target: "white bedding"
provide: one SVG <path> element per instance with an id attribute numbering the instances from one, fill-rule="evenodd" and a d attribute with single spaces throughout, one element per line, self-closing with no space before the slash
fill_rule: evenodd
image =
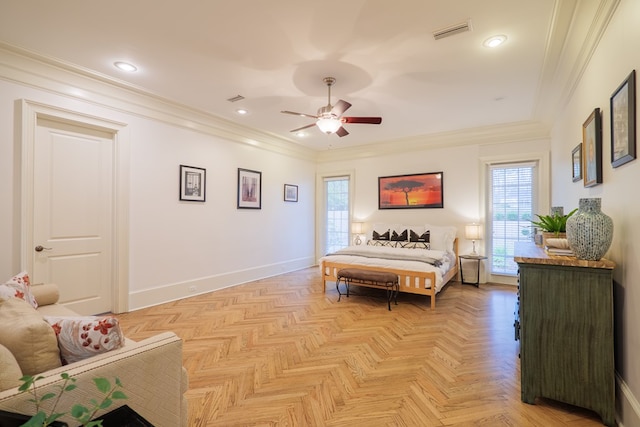
<path id="1" fill-rule="evenodd" d="M 455 255 L 449 253 L 444 251 L 421 249 L 397 248 L 374 246 L 350 246 L 344 250 L 353 253 L 360 253 L 361 255 L 329 254 L 321 258 L 321 264 L 323 260 L 341 263 L 365 266 L 380 267 L 413 271 L 428 272 L 435 272 L 436 280 L 436 293 L 444 286 L 443 277 L 455 264 Z M 428 263 L 432 258 L 441 262 L 441 266 L 435 266 Z M 422 286 L 418 283 L 410 284 L 401 284 L 401 290 L 403 286 Z M 432 285 L 428 279 L 424 286 L 429 289 Z M 323 274 L 329 274 L 328 270 Z M 406 257 L 408 259 L 397 259 Z M 390 255 L 392 259 L 388 259 Z"/>

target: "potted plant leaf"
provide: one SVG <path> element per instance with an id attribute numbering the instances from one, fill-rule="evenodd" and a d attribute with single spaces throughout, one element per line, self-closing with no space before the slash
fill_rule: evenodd
<path id="1" fill-rule="evenodd" d="M 67 426 L 67 424 L 57 420 L 63 416 L 68 414 L 84 427 L 97 427 L 102 426 L 102 419 L 93 420 L 96 414 L 100 409 L 106 409 L 112 405 L 114 400 L 128 398 L 121 390 L 122 384 L 117 377 L 113 385 L 106 378 L 94 378 L 93 382 L 98 391 L 104 396 L 100 402 L 92 398 L 89 405 L 75 404 L 61 413 L 57 407 L 63 393 L 70 392 L 76 388 L 76 379 L 71 377 L 66 373 L 62 373 L 60 377 L 64 380 L 62 384 L 57 386 L 59 393 L 51 392 L 40 395 L 35 383 L 44 377 L 22 376 L 22 384 L 19 388 L 20 391 L 30 393 L 33 397 L 30 401 L 35 404 L 36 414 L 27 419 L 21 427 Z M 54 404 L 48 415 L 42 408 L 42 403 L 49 400 L 53 400 Z"/>
<path id="2" fill-rule="evenodd" d="M 542 231 L 543 239 L 543 245 L 546 245 L 546 240 L 549 238 L 566 238 L 566 225 L 567 219 L 577 211 L 577 208 L 567 214 L 563 215 L 556 213 L 549 215 L 541 215 L 535 214 L 539 221 L 531 221 L 532 225 L 538 228 Z"/>

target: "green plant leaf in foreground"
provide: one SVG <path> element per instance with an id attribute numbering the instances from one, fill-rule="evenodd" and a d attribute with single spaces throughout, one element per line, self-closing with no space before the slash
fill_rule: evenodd
<path id="1" fill-rule="evenodd" d="M 19 388 L 21 392 L 29 392 L 34 398 L 29 400 L 34 403 L 36 407 L 36 414 L 20 427 L 46 427 L 59 418 L 69 413 L 69 415 L 82 424 L 83 427 L 102 427 L 102 420 L 98 420 L 92 421 L 98 411 L 106 409 L 112 405 L 114 399 L 127 399 L 126 394 L 117 389 L 122 388 L 122 384 L 118 378 L 115 379 L 115 384 L 112 389 L 110 381 L 104 378 L 94 378 L 93 381 L 97 389 L 103 396 L 102 400 L 90 399 L 90 407 L 79 404 L 73 404 L 69 412 L 56 412 L 56 408 L 63 393 L 71 391 L 77 388 L 76 379 L 71 377 L 66 373 L 62 373 L 61 378 L 65 381 L 60 385 L 54 385 L 59 391 L 59 393 L 49 392 L 38 398 L 37 389 L 35 382 L 44 377 L 23 376 L 20 380 L 23 382 Z M 57 398 L 54 403 L 49 416 L 40 409 L 39 403 L 46 400 Z"/>

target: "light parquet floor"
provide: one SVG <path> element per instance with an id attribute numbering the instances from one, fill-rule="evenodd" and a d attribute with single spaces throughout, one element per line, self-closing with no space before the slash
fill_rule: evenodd
<path id="1" fill-rule="evenodd" d="M 334 285 L 323 291 L 318 267 L 253 282 L 121 315 L 120 321 L 126 335 L 136 341 L 163 331 L 172 330 L 183 339 L 183 362 L 189 374 L 189 426 L 595 426 L 602 425 L 598 416 L 590 411 L 546 400 L 530 405 L 520 402 L 518 343 L 514 341 L 513 318 L 516 291 L 514 287 L 484 284 L 477 288 L 452 282 L 439 294 L 436 310 L 429 309 L 429 297 L 400 293 L 398 305 L 387 311 L 384 291 L 352 287 L 353 296 L 340 300 Z"/>

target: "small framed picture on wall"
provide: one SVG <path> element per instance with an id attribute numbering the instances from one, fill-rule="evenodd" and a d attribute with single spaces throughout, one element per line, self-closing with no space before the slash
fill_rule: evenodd
<path id="1" fill-rule="evenodd" d="M 245 169 L 238 168 L 238 190 L 237 209 L 261 209 L 261 172 Z"/>
<path id="2" fill-rule="evenodd" d="M 620 86 L 616 90 L 610 98 L 611 130 L 611 164 L 615 168 L 633 160 L 636 158 L 636 123 L 635 70 L 633 70 Z"/>
<path id="3" fill-rule="evenodd" d="M 577 182 L 582 180 L 582 143 L 579 143 L 572 151 L 572 178 L 573 182 Z"/>
<path id="4" fill-rule="evenodd" d="M 190 166 L 180 165 L 180 190 L 179 199 L 182 201 L 188 201 L 205 202 L 206 186 L 206 169 Z"/>
<path id="5" fill-rule="evenodd" d="M 582 169 L 584 187 L 591 187 L 602 183 L 602 122 L 600 109 L 596 107 L 583 124 L 583 140 L 582 145 L 583 171 Z"/>
<path id="6" fill-rule="evenodd" d="M 293 202 L 298 202 L 298 186 L 296 185 L 288 184 L 284 184 L 284 201 Z"/>

